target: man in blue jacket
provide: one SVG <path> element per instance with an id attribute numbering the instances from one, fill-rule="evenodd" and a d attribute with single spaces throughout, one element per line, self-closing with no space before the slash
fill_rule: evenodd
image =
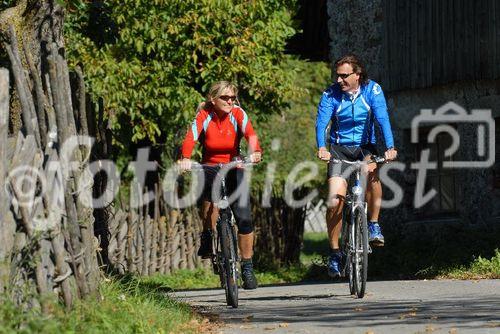
<path id="1" fill-rule="evenodd" d="M 326 218 L 331 251 L 328 263 L 328 272 L 331 277 L 340 277 L 340 263 L 342 255 L 339 250 L 339 236 L 342 224 L 342 210 L 347 188 L 347 184 L 345 172 L 349 165 L 333 163 L 330 159 L 347 160 L 351 161 L 368 159 L 372 155 L 377 155 L 374 123 L 375 119 L 382 130 L 386 148 L 385 155 L 386 160 L 394 160 L 397 156 L 387 109 L 385 98 L 380 85 L 368 78 L 364 67 L 358 58 L 353 55 L 347 55 L 336 61 L 335 65 L 337 81 L 324 92 L 319 103 L 316 124 L 316 135 L 318 150 L 317 154 L 318 158 L 329 161 L 328 172 L 329 198 Z M 368 170 L 366 197 L 369 215 L 369 239 L 372 246 L 383 246 L 384 240 L 378 221 L 382 196 L 382 187 L 376 171 L 376 164 L 371 164 Z M 330 151 L 326 145 L 326 135 L 330 140 Z M 326 134 L 327 127 L 331 121 L 330 133 Z"/>

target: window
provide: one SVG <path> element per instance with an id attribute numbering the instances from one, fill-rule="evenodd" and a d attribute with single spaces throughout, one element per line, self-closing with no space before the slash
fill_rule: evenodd
<path id="1" fill-rule="evenodd" d="M 439 133 L 433 143 L 427 142 L 428 133 L 432 128 L 421 128 L 419 134 L 420 142 L 415 145 L 416 151 L 415 153 L 416 161 L 420 161 L 421 152 L 426 149 L 430 149 L 429 162 L 437 162 L 437 168 L 428 170 L 425 185 L 425 194 L 431 189 L 435 189 L 437 193 L 429 202 L 422 207 L 418 209 L 418 213 L 424 216 L 444 214 L 448 214 L 456 211 L 457 184 L 456 181 L 456 169 L 443 168 L 443 161 L 452 161 L 454 157 L 445 157 L 444 151 L 451 146 L 452 137 L 448 134 L 444 133 Z"/>

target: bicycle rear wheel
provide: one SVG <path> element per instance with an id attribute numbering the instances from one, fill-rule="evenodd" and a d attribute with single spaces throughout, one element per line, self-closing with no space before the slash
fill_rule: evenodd
<path id="1" fill-rule="evenodd" d="M 222 265 L 225 284 L 224 284 L 226 295 L 226 300 L 228 305 L 237 308 L 238 306 L 237 263 L 237 247 L 236 243 L 235 232 L 228 217 L 221 217 L 220 226 L 220 238 L 223 261 Z"/>
<path id="2" fill-rule="evenodd" d="M 363 298 L 365 293 L 368 269 L 368 235 L 366 214 L 363 208 L 356 208 L 353 214 L 354 214 L 354 247 L 355 251 L 353 255 L 353 261 L 354 289 L 358 298 Z"/>

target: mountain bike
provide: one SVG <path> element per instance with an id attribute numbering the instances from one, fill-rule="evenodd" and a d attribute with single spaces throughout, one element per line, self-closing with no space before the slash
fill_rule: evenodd
<path id="1" fill-rule="evenodd" d="M 215 233 L 211 234 L 213 239 L 212 244 L 214 248 L 211 259 L 214 273 L 219 275 L 221 287 L 225 289 L 226 299 L 227 305 L 237 309 L 238 305 L 238 280 L 239 276 L 238 267 L 239 262 L 237 237 L 235 223 L 231 209 L 229 205 L 226 189 L 226 179 L 224 173 L 220 175 L 221 189 L 220 197 L 215 204 L 219 209 L 219 216 L 217 220 Z M 237 167 L 239 168 L 249 166 L 254 164 L 246 160 L 239 160 L 224 164 L 218 164 L 219 170 L 226 170 Z M 203 171 L 203 165 L 197 164 L 191 169 Z"/>
<path id="2" fill-rule="evenodd" d="M 345 257 L 341 273 L 343 277 L 349 276 L 349 288 L 351 295 L 355 295 L 359 298 L 363 298 L 366 290 L 366 286 L 368 269 L 368 254 L 372 252 L 368 240 L 367 213 L 367 204 L 364 198 L 365 193 L 361 181 L 361 171 L 362 167 L 372 163 L 382 164 L 386 162 L 385 158 L 373 156 L 370 161 L 350 161 L 333 159 L 332 163 L 343 163 L 353 165 L 354 171 L 354 175 L 351 179 L 351 188 L 347 191 L 343 212 L 344 217 L 342 226 L 341 237 L 341 250 Z"/>

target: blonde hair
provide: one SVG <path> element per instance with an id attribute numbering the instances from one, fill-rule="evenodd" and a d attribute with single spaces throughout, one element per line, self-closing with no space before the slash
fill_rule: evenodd
<path id="1" fill-rule="evenodd" d="M 200 103 L 197 108 L 197 112 L 203 108 L 208 107 L 212 105 L 211 100 L 217 98 L 221 96 L 223 91 L 227 89 L 230 89 L 234 94 L 236 97 L 238 94 L 238 90 L 237 86 L 233 83 L 228 81 L 218 81 L 211 86 L 207 95 L 205 101 Z M 239 102 L 237 98 L 234 105 L 239 105 Z"/>

